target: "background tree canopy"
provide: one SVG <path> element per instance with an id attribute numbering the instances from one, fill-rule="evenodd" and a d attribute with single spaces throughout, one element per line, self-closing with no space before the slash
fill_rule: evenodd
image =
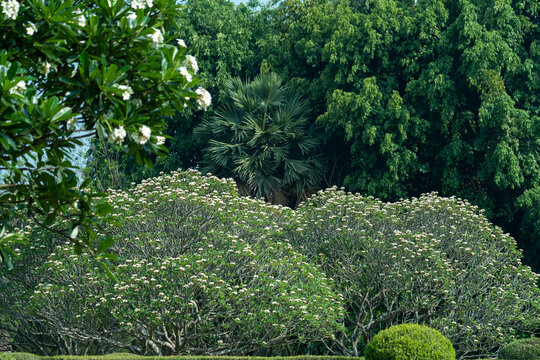
<path id="1" fill-rule="evenodd" d="M 540 91 L 540 52 L 537 2 L 526 0 L 462 0 L 413 1 L 409 0 L 287 0 L 265 6 L 235 6 L 226 0 L 185 1 L 186 9 L 181 20 L 184 38 L 202 65 L 201 79 L 216 99 L 214 110 L 222 106 L 218 91 L 227 79 L 237 76 L 248 80 L 261 70 L 275 72 L 304 97 L 314 120 L 325 129 L 322 134 L 326 170 L 321 187 L 336 185 L 386 200 L 394 200 L 433 191 L 462 197 L 486 210 L 487 217 L 515 237 L 519 246 L 525 249 L 526 261 L 538 271 L 540 255 L 540 111 L 538 95 Z M 169 120 L 172 149 L 170 158 L 157 163 L 156 171 L 167 169 L 166 165 L 199 166 L 201 149 L 194 145 L 191 130 L 203 120 L 187 113 Z M 125 168 L 124 174 L 138 174 L 136 180 L 148 175 Z M 211 118 L 212 109 L 203 116 Z"/>
<path id="2" fill-rule="evenodd" d="M 350 1 L 290 1 L 281 2 L 275 10 L 266 49 L 266 59 L 271 68 L 300 86 L 308 97 L 329 137 L 335 136 L 345 143 L 351 166 L 343 182 L 348 189 L 390 200 L 436 190 L 445 195 L 458 195 L 485 209 L 489 218 L 517 238 L 519 246 L 525 248 L 528 262 L 538 267 L 540 221 L 539 212 L 540 156 L 539 80 L 538 3 L 517 1 L 406 1 L 384 0 Z"/>

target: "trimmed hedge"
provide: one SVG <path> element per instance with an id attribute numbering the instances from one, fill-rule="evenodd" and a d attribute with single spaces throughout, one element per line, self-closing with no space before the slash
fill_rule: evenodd
<path id="1" fill-rule="evenodd" d="M 61 356 L 43 357 L 42 360 L 104 360 L 111 359 L 116 360 L 120 359 L 127 360 L 133 359 L 156 360 L 221 360 L 294 360 L 364 360 L 364 358 L 347 357 L 339 356 L 304 356 L 282 357 L 236 356 L 158 356 L 141 356 L 128 353 L 124 355 L 119 354 L 99 356 Z M 0 356 L 0 360 L 3 360 Z"/>
<path id="2" fill-rule="evenodd" d="M 40 356 L 29 353 L 21 352 L 0 353 L 0 360 L 37 360 L 42 358 Z"/>
<path id="3" fill-rule="evenodd" d="M 498 358 L 506 360 L 540 360 L 540 338 L 536 337 L 532 337 L 530 338 L 522 339 L 514 341 L 502 348 L 499 353 Z"/>
<path id="4" fill-rule="evenodd" d="M 330 356 L 303 356 L 281 357 L 268 357 L 246 356 L 245 357 L 227 356 L 144 356 L 128 353 L 115 353 L 107 355 L 97 356 L 71 356 L 67 355 L 53 356 L 46 357 L 27 353 L 0 353 L 0 360 L 109 360 L 129 360 L 134 359 L 155 360 L 233 360 L 364 360 L 364 357 L 356 358 L 358 357 Z"/>
<path id="5" fill-rule="evenodd" d="M 456 354 L 451 342 L 438 331 L 427 326 L 416 324 L 401 324 L 389 328 L 378 333 L 367 346 L 366 351 L 366 360 L 455 360 Z"/>

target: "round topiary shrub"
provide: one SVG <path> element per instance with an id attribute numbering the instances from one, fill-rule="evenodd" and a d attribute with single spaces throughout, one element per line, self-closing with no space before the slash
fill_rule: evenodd
<path id="1" fill-rule="evenodd" d="M 530 338 L 517 340 L 510 343 L 500 350 L 498 357 L 499 359 L 512 360 L 540 360 L 540 338 L 536 337 L 532 337 Z"/>
<path id="2" fill-rule="evenodd" d="M 451 342 L 438 331 L 427 326 L 415 324 L 403 324 L 401 325 L 393 326 L 378 333 L 367 346 L 365 360 L 453 360 L 457 357 Z"/>

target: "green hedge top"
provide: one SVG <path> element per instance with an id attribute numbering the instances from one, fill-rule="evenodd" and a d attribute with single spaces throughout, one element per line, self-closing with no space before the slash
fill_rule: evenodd
<path id="1" fill-rule="evenodd" d="M 164 357 L 154 356 L 144 356 L 128 353 L 115 353 L 107 355 L 97 356 L 72 356 L 66 355 L 45 357 L 27 353 L 0 353 L 0 360 L 121 360 L 139 359 L 150 360 L 235 360 L 313 360 L 364 360 L 364 357 L 357 358 L 355 357 L 333 356 L 304 356 L 282 357 L 275 357 L 223 356 L 168 356 Z"/>
<path id="2" fill-rule="evenodd" d="M 500 350 L 498 357 L 499 359 L 510 360 L 540 360 L 540 338 L 536 337 L 529 338 L 521 339 L 510 343 Z"/>

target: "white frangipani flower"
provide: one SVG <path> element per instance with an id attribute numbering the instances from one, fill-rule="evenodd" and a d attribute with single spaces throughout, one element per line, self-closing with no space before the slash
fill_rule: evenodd
<path id="1" fill-rule="evenodd" d="M 142 135 L 148 138 L 150 138 L 151 133 L 151 129 L 148 126 L 144 125 L 142 127 L 141 125 L 140 131 Z"/>
<path id="2" fill-rule="evenodd" d="M 196 100 L 198 107 L 199 110 L 207 110 L 211 103 L 211 94 L 205 89 L 200 87 L 195 91 L 198 96 Z"/>
<path id="3" fill-rule="evenodd" d="M 156 143 L 157 145 L 161 145 L 165 144 L 165 139 L 166 141 L 165 137 L 161 136 L 157 136 L 156 139 Z"/>
<path id="4" fill-rule="evenodd" d="M 183 39 L 177 39 L 177 42 L 180 47 L 187 48 L 187 47 Z"/>
<path id="5" fill-rule="evenodd" d="M 31 36 L 35 33 L 37 32 L 37 28 L 36 28 L 35 24 L 34 24 L 30 22 L 25 26 L 25 28 L 27 35 Z"/>
<path id="6" fill-rule="evenodd" d="M 145 9 L 147 5 L 150 8 L 154 7 L 153 6 L 153 0 L 132 0 L 131 3 L 131 7 L 134 9 Z"/>
<path id="7" fill-rule="evenodd" d="M 133 93 L 133 91 L 131 87 L 127 85 L 117 85 L 118 89 L 123 91 L 122 96 L 123 100 L 129 100 L 131 96 Z"/>
<path id="8" fill-rule="evenodd" d="M 186 58 L 186 62 L 189 68 L 191 68 L 195 75 L 197 73 L 199 68 L 195 57 L 191 55 L 187 55 Z"/>
<path id="9" fill-rule="evenodd" d="M 164 39 L 162 34 L 160 30 L 156 28 L 153 34 L 149 34 L 148 37 L 150 37 L 154 43 L 159 44 L 159 45 L 163 43 Z"/>
<path id="10" fill-rule="evenodd" d="M 26 84 L 25 82 L 21 80 L 15 86 L 9 90 L 9 93 L 22 92 L 25 90 L 26 90 Z"/>
<path id="11" fill-rule="evenodd" d="M 52 64 L 48 63 L 50 62 L 44 61 L 46 62 L 41 63 L 40 68 L 40 72 L 46 76 L 50 71 L 52 67 Z"/>
<path id="12" fill-rule="evenodd" d="M 127 17 L 130 28 L 132 28 L 136 25 L 137 19 L 137 15 L 134 13 L 130 13 Z"/>
<path id="13" fill-rule="evenodd" d="M 2 12 L 5 14 L 7 19 L 11 19 L 15 20 L 17 17 L 20 5 L 18 1 L 14 0 L 3 0 L 1 3 L 2 8 Z"/>
<path id="14" fill-rule="evenodd" d="M 132 0 L 131 3 L 131 7 L 134 9 L 144 9 L 146 5 L 146 1 L 144 0 Z"/>
<path id="15" fill-rule="evenodd" d="M 192 80 L 192 76 L 189 72 L 186 67 L 183 66 L 178 69 L 181 74 L 185 77 L 187 82 L 191 82 Z"/>
<path id="16" fill-rule="evenodd" d="M 76 9 L 74 12 L 74 14 L 78 15 L 76 18 L 77 24 L 81 27 L 85 27 L 86 25 L 86 19 L 84 15 L 83 15 L 81 10 L 80 9 Z"/>
<path id="17" fill-rule="evenodd" d="M 144 145 L 150 139 L 151 133 L 151 129 L 145 125 L 144 125 L 139 129 L 139 133 L 135 136 L 135 141 L 139 144 Z"/>
<path id="18" fill-rule="evenodd" d="M 109 141 L 113 143 L 122 143 L 127 135 L 127 133 L 123 126 L 121 126 L 119 127 L 114 129 L 112 133 L 109 137 Z"/>

